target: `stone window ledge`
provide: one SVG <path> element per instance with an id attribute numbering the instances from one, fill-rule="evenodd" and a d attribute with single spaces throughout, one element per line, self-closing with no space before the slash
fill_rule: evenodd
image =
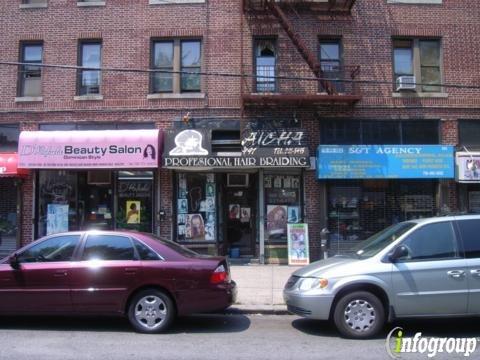
<path id="1" fill-rule="evenodd" d="M 106 5 L 105 1 L 95 1 L 91 2 L 77 2 L 77 6 L 80 7 L 89 7 L 104 6 Z"/>
<path id="2" fill-rule="evenodd" d="M 180 4 L 192 4 L 205 3 L 206 0 L 149 0 L 149 5 L 161 5 Z"/>
<path id="3" fill-rule="evenodd" d="M 76 101 L 102 101 L 103 99 L 103 95 L 82 95 L 80 96 L 75 96 L 74 99 Z"/>
<path id="4" fill-rule="evenodd" d="M 147 97 L 148 100 L 165 99 L 204 99 L 206 94 L 202 93 L 156 93 L 154 94 L 148 94 Z"/>
<path id="5" fill-rule="evenodd" d="M 47 8 L 48 6 L 48 4 L 46 3 L 33 3 L 31 4 L 20 4 L 19 7 L 21 9 L 30 9 Z"/>
<path id="6" fill-rule="evenodd" d="M 39 96 L 40 97 L 26 96 L 24 97 L 16 97 L 15 100 L 16 103 L 36 102 L 43 102 L 43 97 Z"/>
<path id="7" fill-rule="evenodd" d="M 448 98 L 448 93 L 432 92 L 393 92 L 391 97 L 398 98 Z"/>

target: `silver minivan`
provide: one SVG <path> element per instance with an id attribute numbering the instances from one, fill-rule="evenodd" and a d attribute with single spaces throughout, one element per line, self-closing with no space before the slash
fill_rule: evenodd
<path id="1" fill-rule="evenodd" d="M 284 299 L 290 312 L 307 318 L 327 320 L 331 319 L 342 335 L 351 338 L 368 338 L 379 332 L 387 322 L 396 318 L 425 317 L 476 316 L 480 315 L 480 215 L 463 215 L 413 220 L 399 223 L 391 226 L 367 239 L 356 248 L 351 256 L 338 256 L 315 262 L 294 272 L 283 289 Z"/>

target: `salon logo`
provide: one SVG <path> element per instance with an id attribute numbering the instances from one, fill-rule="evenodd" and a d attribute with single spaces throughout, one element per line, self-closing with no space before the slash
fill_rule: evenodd
<path id="1" fill-rule="evenodd" d="M 424 354 L 429 358 L 433 358 L 439 354 L 444 354 L 442 353 L 462 355 L 465 357 L 469 357 L 476 350 L 478 341 L 476 338 L 452 338 L 424 337 L 421 332 L 417 332 L 413 337 L 404 337 L 404 330 L 400 327 L 396 327 L 387 335 L 386 342 L 386 349 L 389 356 L 394 359 L 404 358 L 402 354 L 415 353 Z"/>
<path id="2" fill-rule="evenodd" d="M 202 148 L 202 143 L 203 137 L 201 133 L 195 130 L 185 130 L 176 135 L 175 139 L 175 143 L 176 147 L 169 152 L 170 157 L 171 156 L 200 155 L 209 155 L 208 150 Z"/>

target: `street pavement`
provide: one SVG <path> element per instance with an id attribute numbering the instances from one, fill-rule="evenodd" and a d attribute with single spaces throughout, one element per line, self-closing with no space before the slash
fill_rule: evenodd
<path id="1" fill-rule="evenodd" d="M 377 339 L 361 341 L 342 339 L 329 322 L 309 320 L 290 315 L 276 315 L 209 314 L 191 316 L 179 319 L 168 334 L 146 335 L 134 333 L 125 319 L 117 318 L 56 318 L 52 317 L 24 318 L 0 318 L 0 359 L 12 359 L 16 360 L 31 359 L 40 360 L 99 359 L 103 360 L 142 359 L 273 359 L 277 360 L 288 359 L 389 359 L 385 349 L 386 330 Z M 466 320 L 418 321 L 390 325 L 387 330 L 400 325 L 410 332 L 422 331 L 426 335 L 443 337 L 450 336 L 480 337 L 479 318 Z M 402 359 L 427 359 L 427 355 L 402 354 Z M 467 359 L 462 356 L 450 356 L 437 356 L 435 359 Z M 471 359 L 480 359 L 480 348 L 472 355 Z"/>
<path id="2" fill-rule="evenodd" d="M 283 300 L 282 290 L 285 284 L 292 273 L 301 267 L 293 266 L 263 265 L 233 265 L 231 268 L 231 275 L 233 280 L 237 283 L 238 293 L 237 301 L 234 307 L 245 312 L 252 312 L 271 313 L 286 312 L 286 306 Z"/>

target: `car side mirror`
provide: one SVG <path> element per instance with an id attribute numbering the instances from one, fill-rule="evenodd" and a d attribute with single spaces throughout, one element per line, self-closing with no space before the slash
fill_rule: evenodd
<path id="1" fill-rule="evenodd" d="M 395 262 L 399 259 L 405 257 L 407 257 L 409 254 L 408 250 L 405 246 L 401 245 L 395 248 L 391 254 L 389 254 L 389 259 L 391 262 Z"/>
<path id="2" fill-rule="evenodd" d="M 20 263 L 18 259 L 18 255 L 16 254 L 14 254 L 9 257 L 9 263 L 12 268 L 16 270 L 19 270 L 20 268 Z"/>

